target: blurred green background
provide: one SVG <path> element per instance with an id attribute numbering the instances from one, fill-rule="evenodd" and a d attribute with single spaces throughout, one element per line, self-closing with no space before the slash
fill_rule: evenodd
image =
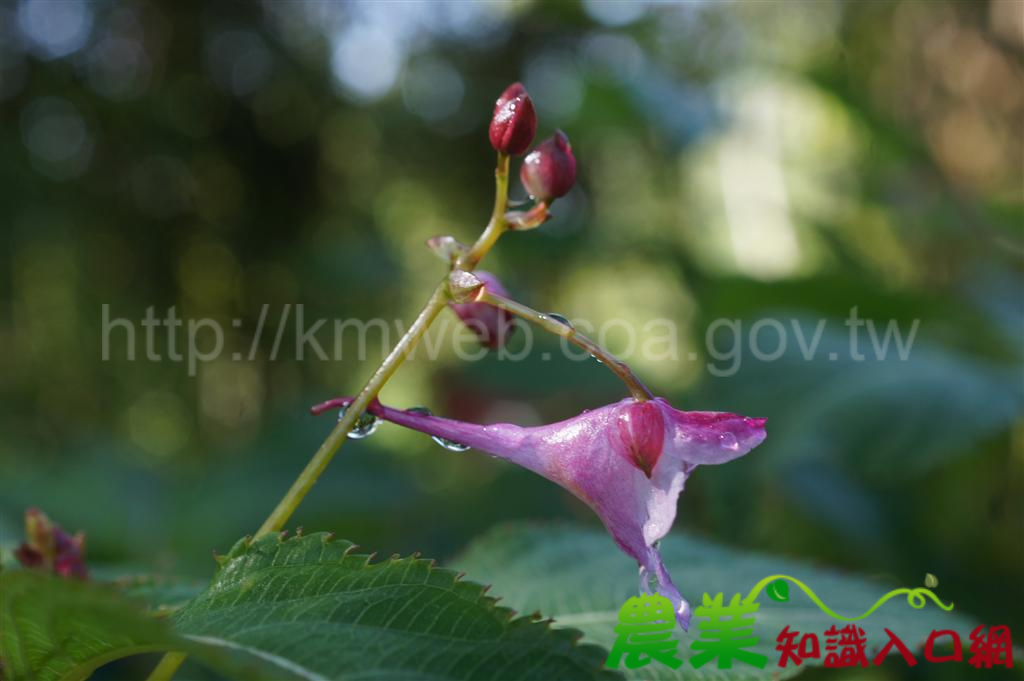
<path id="1" fill-rule="evenodd" d="M 304 305 L 304 318 L 411 320 L 444 268 L 422 245 L 435 233 L 472 241 L 490 214 L 493 158 L 485 133 L 494 99 L 509 81 L 523 80 L 539 111 L 539 140 L 558 127 L 568 132 L 579 163 L 578 185 L 541 230 L 505 237 L 486 263 L 524 303 L 595 324 L 618 318 L 636 326 L 639 344 L 664 332 L 644 323 L 666 318 L 678 326 L 675 361 L 631 357 L 638 372 L 679 408 L 728 410 L 770 418 L 768 442 L 734 465 L 699 470 L 682 498 L 676 527 L 740 547 L 795 556 L 912 585 L 936 573 L 942 595 L 979 618 L 1022 628 L 1024 553 L 1024 295 L 1021 257 L 1024 252 L 1024 4 L 1017 2 L 477 3 L 79 3 L 25 0 L 0 7 L 0 198 L 3 220 L 0 266 L 0 525 L 6 542 L 18 539 L 23 508 L 37 504 L 71 530 L 86 530 L 90 562 L 205 576 L 214 568 L 209 555 L 257 528 L 331 427 L 305 414 L 309 404 L 357 390 L 386 350 L 372 332 L 367 360 L 355 358 L 356 336 L 345 335 L 341 360 L 295 357 L 294 304 Z M 294 519 L 308 529 L 331 530 L 383 555 L 418 551 L 444 560 L 495 523 L 516 520 L 598 522 L 582 504 L 542 479 L 477 453 L 451 454 L 420 435 L 384 425 L 372 439 L 348 443 Z M 547 422 L 621 398 L 624 390 L 600 364 L 563 359 L 556 342 L 538 336 L 526 360 L 464 362 L 446 345 L 437 360 L 413 359 L 384 391 L 384 401 L 475 421 Z M 219 320 L 226 332 L 223 356 L 196 368 L 167 359 L 166 329 L 153 348 L 164 361 L 147 361 L 141 320 L 151 306 L 157 316 Z M 713 353 L 750 340 L 750 327 L 761 317 L 802 324 L 808 342 L 826 319 L 817 353 L 805 361 L 793 335 L 777 361 L 757 361 L 746 348 L 733 376 L 715 376 L 734 362 Z M 853 307 L 882 330 L 892 319 L 905 337 L 920 319 L 908 359 L 877 359 L 862 328 L 863 362 L 851 359 L 845 320 Z M 113 330 L 109 361 L 102 354 L 102 305 L 136 324 L 135 361 L 128 361 L 124 330 Z M 705 337 L 716 319 L 740 320 L 741 336 Z M 278 358 L 270 358 L 284 305 L 293 304 Z M 264 305 L 269 312 L 252 361 L 247 360 Z M 768 329 L 757 340 L 769 352 L 779 341 Z M 610 349 L 622 350 L 625 337 L 609 334 Z M 318 337 L 333 355 L 330 328 Z"/>

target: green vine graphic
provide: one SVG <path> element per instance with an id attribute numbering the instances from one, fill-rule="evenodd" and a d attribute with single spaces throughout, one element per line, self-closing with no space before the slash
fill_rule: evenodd
<path id="1" fill-rule="evenodd" d="M 787 582 L 791 583 L 798 587 L 826 614 L 836 619 L 846 621 L 857 621 L 867 617 L 887 601 L 897 596 L 906 595 L 908 604 L 915 609 L 923 609 L 929 599 L 944 611 L 951 611 L 955 605 L 951 603 L 946 605 L 928 588 L 923 587 L 914 589 L 904 588 L 893 590 L 885 594 L 864 613 L 856 617 L 848 617 L 837 614 L 824 604 L 811 588 L 796 578 L 785 575 L 772 575 L 761 580 L 753 587 L 743 602 L 754 602 L 758 594 L 767 587 L 766 593 L 774 600 L 784 602 L 789 600 L 789 590 Z"/>

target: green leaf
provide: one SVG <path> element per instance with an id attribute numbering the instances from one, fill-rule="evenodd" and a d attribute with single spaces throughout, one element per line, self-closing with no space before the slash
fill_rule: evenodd
<path id="1" fill-rule="evenodd" d="M 9 681 L 80 681 L 107 662 L 142 653 L 181 650 L 230 678 L 281 681 L 284 676 L 280 668 L 250 655 L 185 639 L 172 630 L 167 620 L 155 618 L 142 602 L 126 597 L 116 585 L 87 581 L 67 580 L 29 570 L 0 573 L 0 656 L 3 678 Z"/>
<path id="2" fill-rule="evenodd" d="M 764 592 L 773 600 L 779 602 L 789 602 L 789 582 L 784 579 L 776 579 L 768 585 Z"/>
<path id="3" fill-rule="evenodd" d="M 118 577 L 111 582 L 119 591 L 129 597 L 146 603 L 151 609 L 161 613 L 165 613 L 179 608 L 203 591 L 206 585 L 189 579 L 160 575 L 131 575 Z"/>
<path id="4" fill-rule="evenodd" d="M 274 663 L 300 677 L 309 679 L 363 677 L 395 679 L 518 679 L 527 678 L 576 679 L 615 678 L 603 665 L 607 653 L 594 646 L 577 646 L 578 632 L 555 630 L 531 617 L 515 617 L 510 609 L 498 607 L 482 586 L 461 580 L 456 572 L 438 568 L 430 561 L 411 557 L 371 563 L 371 556 L 356 554 L 352 543 L 317 534 L 283 540 L 275 535 L 238 543 L 226 557 L 209 588 L 174 615 L 176 630 L 206 645 L 241 650 Z"/>
<path id="5" fill-rule="evenodd" d="M 370 556 L 353 553 L 354 544 L 319 534 L 284 540 L 276 535 L 238 543 L 222 563 L 211 585 L 167 620 L 154 618 L 143 601 L 126 598 L 123 589 L 161 606 L 188 595 L 188 589 L 146 579 L 117 585 L 64 580 L 26 570 L 0 574 L 0 656 L 10 681 L 79 681 L 106 662 L 139 653 L 180 649 L 232 679 L 337 679 L 368 675 L 391 679 L 508 679 L 531 678 L 584 679 L 618 678 L 602 666 L 607 653 L 596 646 L 578 645 L 579 631 L 555 630 L 535 617 L 515 617 L 512 610 L 497 606 L 484 587 L 460 579 L 458 574 L 417 558 L 395 558 L 371 564 Z"/>
<path id="6" fill-rule="evenodd" d="M 0 573 L 0 657 L 3 661 L 4 671 L 12 680 L 25 679 L 48 681 L 85 679 L 98 667 L 106 662 L 133 654 L 169 649 L 177 643 L 177 638 L 165 623 L 145 616 L 138 605 L 122 597 L 113 588 L 94 583 L 65 580 L 30 571 Z"/>
<path id="7" fill-rule="evenodd" d="M 525 610 L 540 610 L 555 620 L 553 625 L 580 628 L 585 634 L 584 640 L 611 648 L 616 638 L 614 631 L 620 606 L 637 592 L 636 565 L 622 555 L 604 531 L 572 528 L 546 528 L 518 525 L 494 530 L 475 542 L 454 564 L 491 583 L 509 605 Z M 791 560 L 729 549 L 699 539 L 673 534 L 662 540 L 661 551 L 677 585 L 694 606 L 701 604 L 703 594 L 746 595 L 756 583 L 767 577 L 782 574 L 796 578 L 808 585 L 829 608 L 841 615 L 857 617 L 894 587 Z M 825 615 L 800 589 L 793 589 L 789 602 L 778 603 L 759 595 L 753 634 L 760 639 L 752 650 L 770 658 L 763 671 L 736 661 L 732 670 L 719 670 L 711 663 L 695 671 L 687 662 L 677 672 L 655 662 L 626 674 L 629 679 L 731 679 L 778 678 L 797 673 L 792 664 L 780 670 L 775 639 L 787 624 L 795 631 L 817 633 L 824 647 L 823 633 L 834 624 L 839 628 L 848 624 Z M 904 598 L 893 598 L 857 625 L 866 631 L 869 654 L 889 640 L 883 629 L 888 627 L 909 646 L 921 646 L 933 629 L 954 629 L 966 643 L 974 621 L 956 612 L 944 612 L 929 601 L 923 610 L 912 609 Z M 699 636 L 697 617 L 686 634 L 678 630 L 680 659 L 690 659 L 690 644 Z M 803 666 L 823 664 L 823 660 L 807 659 Z M 905 664 L 898 658 L 890 662 L 896 666 Z M 944 602 L 956 599 L 939 593 Z"/>

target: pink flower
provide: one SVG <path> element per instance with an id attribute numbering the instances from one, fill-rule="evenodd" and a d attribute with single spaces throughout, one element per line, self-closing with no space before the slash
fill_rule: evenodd
<path id="1" fill-rule="evenodd" d="M 15 556 L 23 566 L 52 572 L 64 578 L 73 577 L 85 580 L 88 575 L 84 560 L 84 534 L 79 532 L 72 536 L 50 520 L 40 509 L 30 508 L 25 511 L 26 539 L 14 552 Z"/>
<path id="2" fill-rule="evenodd" d="M 372 414 L 400 425 L 466 445 L 518 464 L 560 485 L 589 505 L 600 518 L 620 548 L 640 565 L 642 575 L 652 576 L 658 583 L 657 592 L 673 601 L 680 625 L 687 629 L 691 615 L 689 605 L 672 582 L 656 543 L 669 532 L 675 517 L 677 501 L 687 479 L 697 466 L 724 463 L 744 455 L 764 440 L 766 419 L 714 412 L 686 412 L 674 409 L 661 397 L 644 403 L 628 398 L 563 421 L 539 427 L 526 428 L 511 424 L 478 425 L 387 407 L 375 401 L 368 410 Z M 314 414 L 345 404 L 346 397 L 313 407 Z"/>
<path id="3" fill-rule="evenodd" d="M 497 151 L 512 155 L 521 154 L 528 148 L 536 133 L 537 119 L 532 101 L 521 83 L 516 82 L 509 86 L 497 100 L 489 130 L 489 138 L 493 148 Z"/>
<path id="4" fill-rule="evenodd" d="M 520 178 L 523 185 L 531 196 L 539 201 L 548 203 L 567 194 L 574 184 L 576 175 L 576 162 L 567 136 L 560 130 L 556 130 L 553 136 L 540 144 L 526 156 L 520 170 Z"/>
<path id="5" fill-rule="evenodd" d="M 450 307 L 456 314 L 471 330 L 475 332 L 484 346 L 493 349 L 503 346 L 514 330 L 514 317 L 512 313 L 494 306 L 488 303 L 478 302 L 468 302 L 466 303 L 450 303 Z M 509 295 L 496 277 L 491 273 L 477 270 L 472 274 L 484 284 L 488 291 L 504 297 Z"/>

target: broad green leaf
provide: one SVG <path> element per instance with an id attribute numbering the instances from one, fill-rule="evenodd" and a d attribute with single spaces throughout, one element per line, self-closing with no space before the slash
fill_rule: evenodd
<path id="1" fill-rule="evenodd" d="M 454 564 L 480 579 L 490 582 L 508 605 L 528 611 L 539 610 L 554 619 L 554 625 L 578 628 L 586 634 L 584 640 L 610 648 L 617 637 L 614 632 L 619 608 L 638 588 L 636 566 L 621 554 L 604 531 L 561 527 L 512 526 L 494 530 L 472 544 Z M 745 595 L 764 577 L 782 574 L 794 577 L 808 585 L 828 607 L 840 615 L 856 617 L 868 610 L 882 595 L 897 587 L 842 574 L 797 561 L 728 549 L 702 540 L 673 534 L 662 540 L 661 551 L 677 585 L 694 606 L 701 605 L 703 594 Z M 800 588 L 792 587 L 787 602 L 775 602 L 762 592 L 756 599 L 761 606 L 756 614 L 753 634 L 760 638 L 753 650 L 770 658 L 764 671 L 735 661 L 732 670 L 718 670 L 714 661 L 696 671 L 687 663 L 677 671 L 654 662 L 637 670 L 625 672 L 630 679 L 731 679 L 776 678 L 797 673 L 792 664 L 780 670 L 775 639 L 786 625 L 797 631 L 818 633 L 824 658 L 824 632 L 833 625 L 842 628 L 846 623 L 825 615 Z M 878 650 L 888 639 L 883 628 L 889 628 L 909 646 L 921 646 L 933 629 L 954 629 L 966 644 L 974 622 L 956 610 L 945 612 L 929 601 L 921 611 L 910 607 L 905 598 L 896 597 L 856 624 L 865 630 L 869 652 Z M 688 634 L 678 631 L 680 659 L 690 659 L 689 647 L 699 634 L 696 616 Z M 884 665 L 898 669 L 906 664 L 899 656 L 887 659 Z M 938 592 L 946 604 L 956 597 Z M 824 662 L 807 659 L 801 668 Z"/>
<path id="2" fill-rule="evenodd" d="M 279 667 L 248 654 L 188 640 L 174 632 L 166 619 L 155 618 L 143 602 L 127 597 L 115 585 L 88 581 L 67 580 L 28 570 L 0 572 L 0 677 L 9 681 L 81 681 L 105 663 L 140 653 L 181 650 L 232 679 L 282 681 L 286 676 Z"/>
<path id="3" fill-rule="evenodd" d="M 437 568 L 431 561 L 415 558 L 393 558 L 373 564 L 370 556 L 353 553 L 354 544 L 317 534 L 283 540 L 275 534 L 249 542 L 243 539 L 228 553 L 209 588 L 173 616 L 177 631 L 203 644 L 245 651 L 306 679 L 384 678 L 389 679 L 593 679 L 613 676 L 602 667 L 607 653 L 594 646 L 577 646 L 578 632 L 551 629 L 548 624 L 527 616 L 516 618 L 510 609 L 498 607 L 482 586 L 461 580 L 455 571 Z"/>
<path id="4" fill-rule="evenodd" d="M 3 661 L 4 673 L 12 680 L 52 681 L 85 679 L 99 666 L 112 660 L 134 654 L 168 649 L 178 642 L 166 623 L 145 616 L 138 605 L 125 599 L 111 587 L 88 582 L 69 581 L 25 570 L 0 574 L 0 656 Z"/>
<path id="5" fill-rule="evenodd" d="M 179 608 L 203 591 L 206 585 L 193 580 L 161 575 L 132 575 L 117 577 L 111 582 L 120 592 L 131 598 L 139 600 L 145 603 L 153 610 L 163 613 Z"/>

